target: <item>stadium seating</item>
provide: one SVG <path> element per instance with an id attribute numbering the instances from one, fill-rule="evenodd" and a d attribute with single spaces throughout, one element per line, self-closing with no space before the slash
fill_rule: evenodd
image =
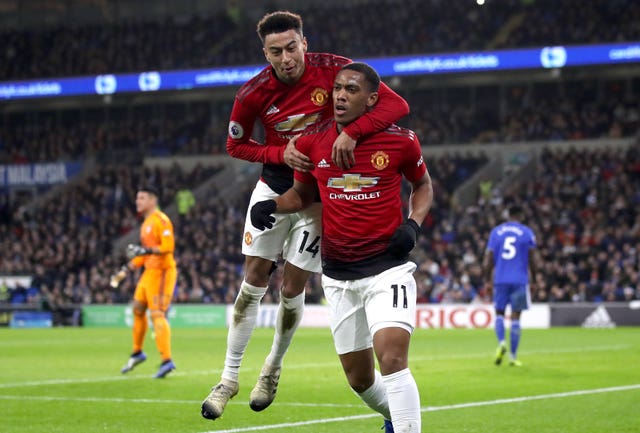
<path id="1" fill-rule="evenodd" d="M 640 217 L 637 213 L 640 165 L 636 146 L 626 150 L 575 150 L 571 144 L 592 137 L 606 145 L 610 139 L 635 137 L 640 127 L 640 79 L 632 73 L 611 75 L 571 73 L 561 76 L 530 77 L 526 74 L 503 83 L 500 76 L 478 84 L 426 83 L 404 77 L 396 88 L 411 105 L 411 114 L 399 123 L 416 131 L 425 149 L 425 157 L 434 181 L 435 204 L 423 227 L 424 235 L 414 253 L 419 266 L 416 274 L 421 302 L 487 302 L 479 265 L 490 225 L 499 219 L 506 203 L 521 202 L 537 232 L 546 275 L 534 288 L 534 300 L 541 302 L 612 301 L 640 299 L 640 281 L 637 273 Z M 140 168 L 144 156 L 224 155 L 227 123 L 233 98 L 224 95 L 205 101 L 159 94 L 156 99 L 85 104 L 81 99 L 59 106 L 45 101 L 24 107 L 0 106 L 0 163 L 9 164 L 98 159 L 103 165 L 82 184 L 72 184 L 39 203 L 28 196 L 0 192 L 0 273 L 32 275 L 31 287 L 14 290 L 5 302 L 46 304 L 72 323 L 63 307 L 72 304 L 129 302 L 136 275 L 130 275 L 116 291 L 108 288 L 108 277 L 124 258 L 114 247 L 114 240 L 135 230 L 139 221 L 134 214 L 133 193 L 141 180 L 152 178 L 162 187 L 163 207 L 171 205 L 179 187 L 195 189 L 216 174 L 220 166 L 200 166 L 196 170 Z M 350 4 L 307 2 L 295 9 L 303 15 L 310 49 L 357 57 L 640 40 L 640 3 L 629 0 L 564 1 L 560 4 L 552 0 L 488 2 L 486 7 L 469 6 L 466 2 L 372 0 Z M 0 31 L 5 46 L 0 54 L 0 81 L 44 77 L 265 63 L 256 37 L 254 16 L 231 17 L 224 9 L 205 16 L 110 22 Z M 241 237 L 251 184 L 244 181 L 233 195 L 209 194 L 184 215 L 175 215 L 179 276 L 176 302 L 232 303 L 242 279 Z M 497 143 L 521 143 L 541 140 L 567 143 L 565 150 L 536 152 L 537 170 L 518 190 L 495 191 L 464 207 L 453 199 L 457 189 L 489 161 L 484 149 Z M 321 302 L 322 294 L 318 277 L 313 278 L 307 290 L 307 302 Z M 265 302 L 277 301 L 281 269 L 273 277 Z M 362 31 L 354 32 L 347 19 L 357 14 Z M 478 151 L 463 153 L 456 144 L 470 144 Z M 436 155 L 430 149 L 447 144 L 450 151 Z M 381 21 L 378 11 L 384 9 L 389 15 Z M 389 22 L 405 22 L 400 31 Z M 615 17 L 616 27 L 606 24 Z"/>
<path id="2" fill-rule="evenodd" d="M 521 1 L 515 0 L 488 2 L 481 8 L 472 2 L 454 2 L 411 0 L 371 0 L 366 2 L 343 3 L 311 1 L 291 3 L 290 7 L 305 17 L 305 32 L 312 50 L 340 53 L 350 57 L 375 57 L 389 55 L 442 52 L 566 44 L 587 44 L 597 42 L 632 41 L 640 39 L 640 31 L 636 24 L 640 15 L 640 5 L 632 0 L 592 0 L 588 2 L 567 0 L 559 4 L 552 0 Z M 172 17 L 170 6 L 164 19 L 127 19 L 114 22 L 105 18 L 103 23 L 79 24 L 49 28 L 1 31 L 0 37 L 4 42 L 4 48 L 0 55 L 0 80 L 35 78 L 155 70 L 197 68 L 225 65 L 260 64 L 264 62 L 255 33 L 255 15 L 259 16 L 261 7 L 256 6 L 256 14 L 252 10 L 232 16 L 225 10 L 214 10 L 206 16 L 201 15 Z M 354 31 L 350 18 L 358 16 L 358 31 Z M 402 23 L 402 29 L 388 23 Z M 384 11 L 384 19 L 380 19 L 380 11 Z"/>

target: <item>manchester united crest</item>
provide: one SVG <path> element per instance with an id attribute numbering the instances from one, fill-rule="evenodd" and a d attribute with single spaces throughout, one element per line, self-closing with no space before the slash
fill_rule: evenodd
<path id="1" fill-rule="evenodd" d="M 252 237 L 251 233 L 247 231 L 244 235 L 244 241 L 246 245 L 251 245 L 252 243 Z"/>
<path id="2" fill-rule="evenodd" d="M 371 157 L 371 162 L 374 168 L 378 170 L 382 170 L 388 166 L 389 164 L 389 155 L 382 151 L 378 151 L 374 153 L 373 153 Z"/>
<path id="3" fill-rule="evenodd" d="M 328 101 L 328 93 L 325 89 L 321 88 L 318 87 L 313 90 L 311 94 L 311 100 L 314 104 L 318 106 L 322 106 L 326 104 Z"/>

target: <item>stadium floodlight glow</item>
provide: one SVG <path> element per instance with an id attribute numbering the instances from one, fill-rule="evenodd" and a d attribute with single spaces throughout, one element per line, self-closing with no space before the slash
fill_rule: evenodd
<path id="1" fill-rule="evenodd" d="M 370 64 L 383 77 L 435 74 L 468 73 L 522 69 L 553 69 L 591 65 L 608 65 L 640 62 L 640 41 L 623 43 L 567 46 L 560 46 L 488 51 L 413 55 L 381 58 L 356 59 Z M 144 71 L 138 73 L 43 79 L 8 82 L 0 82 L 0 100 L 9 100 L 33 98 L 48 98 L 83 95 L 110 95 L 118 93 L 127 93 L 184 90 L 241 85 L 261 71 L 265 65 L 251 65 L 189 70 L 165 71 Z"/>

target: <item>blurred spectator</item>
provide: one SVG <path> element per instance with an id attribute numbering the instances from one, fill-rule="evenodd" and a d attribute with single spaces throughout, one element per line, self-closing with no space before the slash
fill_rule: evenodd
<path id="1" fill-rule="evenodd" d="M 463 299 L 461 288 L 468 284 L 467 293 L 475 292 L 476 296 L 466 296 L 470 300 L 485 300 L 481 280 L 475 277 L 479 272 L 476 261 L 484 254 L 486 236 L 491 226 L 502 219 L 504 209 L 511 203 L 519 203 L 525 210 L 525 220 L 538 235 L 539 250 L 543 261 L 532 295 L 533 302 L 583 302 L 620 301 L 638 299 L 640 252 L 640 193 L 640 146 L 636 145 L 626 150 L 584 150 L 544 151 L 537 166 L 537 173 L 522 185 L 502 197 L 501 201 L 481 201 L 478 206 L 465 209 L 452 208 L 448 219 L 439 222 L 421 242 L 423 249 L 416 279 L 424 283 L 418 285 L 423 291 L 419 296 L 432 302 L 458 302 Z"/>
<path id="2" fill-rule="evenodd" d="M 365 8 L 358 2 L 329 3 L 311 2 L 286 2 L 279 5 L 284 8 L 293 8 L 305 18 L 305 33 L 312 51 L 336 52 L 351 58 L 424 53 L 461 51 L 608 42 L 633 41 L 640 39 L 640 5 L 634 0 L 591 0 L 587 2 L 576 0 L 538 0 L 526 3 L 519 0 L 490 1 L 481 6 L 472 1 L 408 0 L 368 0 Z M 0 31 L 4 49 L 0 55 L 0 80 L 191 68 L 265 63 L 258 50 L 239 49 L 255 38 L 255 20 L 232 6 L 229 10 L 221 10 L 210 14 L 184 17 L 168 16 L 164 19 L 108 22 L 97 24 L 76 23 L 61 27 Z M 388 23 L 402 23 L 402 29 Z M 380 11 L 384 11 L 385 19 L 380 19 Z"/>

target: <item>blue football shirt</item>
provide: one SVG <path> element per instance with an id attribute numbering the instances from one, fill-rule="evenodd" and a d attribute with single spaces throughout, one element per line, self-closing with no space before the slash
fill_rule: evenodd
<path id="1" fill-rule="evenodd" d="M 510 221 L 496 226 L 491 232 L 487 246 L 487 249 L 493 251 L 494 267 L 494 284 L 528 284 L 528 277 L 529 250 L 536 247 L 536 241 L 534 233 L 528 226 L 514 221 Z"/>

